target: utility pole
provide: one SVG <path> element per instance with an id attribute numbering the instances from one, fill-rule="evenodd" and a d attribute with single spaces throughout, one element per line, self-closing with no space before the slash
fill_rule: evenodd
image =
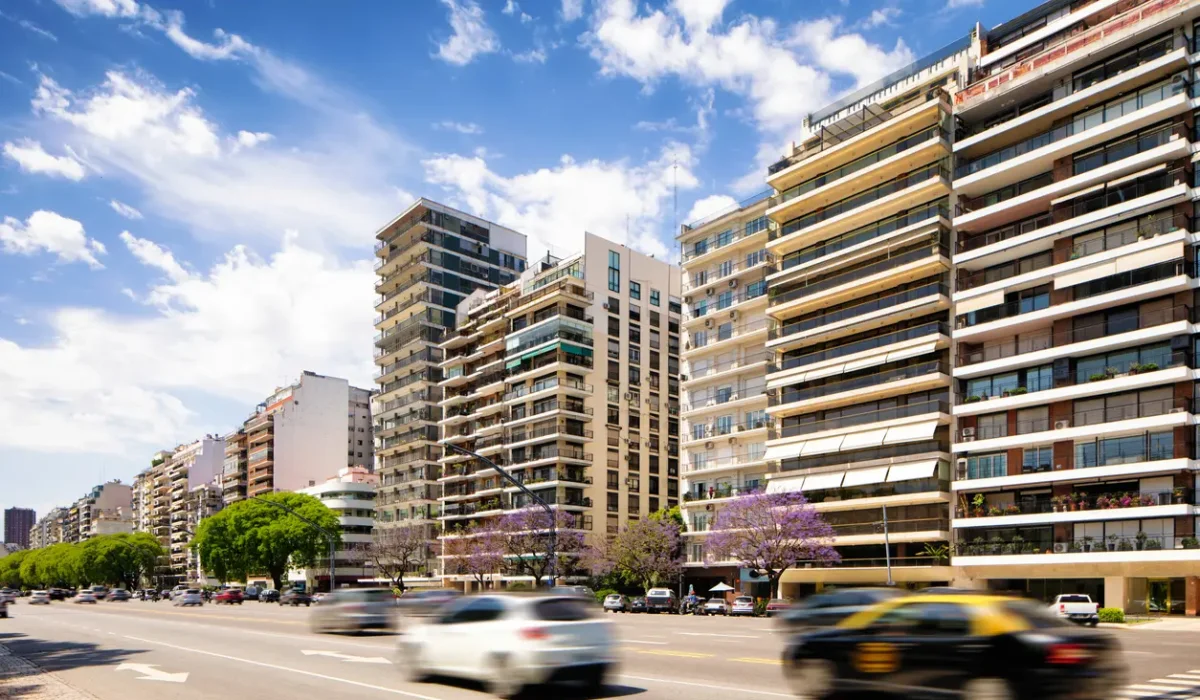
<path id="1" fill-rule="evenodd" d="M 554 511 L 545 501 L 531 491 L 521 482 L 491 460 L 474 452 L 461 447 L 453 443 L 446 443 L 444 447 L 479 460 L 491 467 L 505 480 L 516 487 L 532 501 L 545 510 L 549 517 L 549 526 L 550 530 L 547 550 L 548 562 L 548 587 L 555 585 L 557 569 L 556 554 L 556 523 Z"/>
<path id="2" fill-rule="evenodd" d="M 882 506 L 883 522 L 883 529 L 885 549 L 885 559 L 887 571 L 887 586 L 891 587 L 894 586 L 890 556 L 890 547 L 888 530 L 887 513 L 886 505 Z"/>
<path id="3" fill-rule="evenodd" d="M 285 511 L 296 517 L 321 533 L 327 539 L 328 545 L 329 567 L 329 592 L 332 593 L 335 587 L 335 571 L 336 573 L 335 546 L 336 538 L 330 533 L 312 521 L 302 516 L 290 507 L 276 501 L 268 500 L 258 496 L 251 495 L 247 497 Z"/>

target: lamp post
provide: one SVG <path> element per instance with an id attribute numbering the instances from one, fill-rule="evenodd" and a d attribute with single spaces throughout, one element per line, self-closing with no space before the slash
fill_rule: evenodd
<path id="1" fill-rule="evenodd" d="M 554 511 L 546 502 L 527 488 L 524 484 L 491 460 L 476 453 L 452 443 L 447 443 L 443 446 L 483 462 L 492 468 L 505 480 L 516 487 L 532 501 L 545 510 L 549 517 L 550 530 L 548 545 L 548 586 L 553 586 L 556 578 L 557 566 L 555 553 L 556 545 L 556 523 Z"/>
<path id="2" fill-rule="evenodd" d="M 329 551 L 329 565 L 330 569 L 329 582 L 329 592 L 333 593 L 335 585 L 335 546 L 336 538 L 329 532 L 312 521 L 299 514 L 292 508 L 281 503 L 274 501 L 265 499 L 259 496 L 250 495 L 249 498 L 262 502 L 285 511 L 289 513 L 318 531 L 327 539 Z"/>

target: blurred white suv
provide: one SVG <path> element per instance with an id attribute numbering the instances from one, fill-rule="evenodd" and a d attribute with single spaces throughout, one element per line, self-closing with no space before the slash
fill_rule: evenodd
<path id="1" fill-rule="evenodd" d="M 754 601 L 752 597 L 746 596 L 738 596 L 733 602 L 730 614 L 734 616 L 754 616 Z"/>

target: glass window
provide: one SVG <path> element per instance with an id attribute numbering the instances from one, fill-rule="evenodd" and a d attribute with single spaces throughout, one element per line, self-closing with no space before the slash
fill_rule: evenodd
<path id="1" fill-rule="evenodd" d="M 650 291 L 650 304 L 654 306 L 660 306 L 660 291 L 652 288 Z"/>
<path id="2" fill-rule="evenodd" d="M 608 290 L 615 292 L 620 292 L 620 274 L 619 270 L 612 268 L 608 268 Z"/>
<path id="3" fill-rule="evenodd" d="M 1024 450 L 1023 456 L 1022 473 L 1046 472 L 1051 470 L 1052 456 L 1052 448 L 1048 446 L 1043 447 L 1029 448 Z"/>
<path id="4" fill-rule="evenodd" d="M 640 300 L 641 296 L 641 288 L 640 283 L 631 281 L 629 284 L 630 294 L 631 299 Z"/>
<path id="5" fill-rule="evenodd" d="M 620 268 L 620 255 L 618 252 L 610 250 L 609 253 L 609 262 L 608 267 L 619 270 Z"/>
<path id="6" fill-rule="evenodd" d="M 987 415 L 978 417 L 976 432 L 977 439 L 987 439 L 1007 436 L 1007 414 L 1005 413 Z"/>
<path id="7" fill-rule="evenodd" d="M 1032 392 L 1047 390 L 1053 388 L 1053 369 L 1052 365 L 1046 365 L 1026 370 L 1026 387 L 1027 391 Z"/>
<path id="8" fill-rule="evenodd" d="M 1048 407 L 1044 406 L 1034 408 L 1018 410 L 1017 415 L 1017 434 L 1027 434 L 1049 430 L 1049 418 Z"/>
<path id="9" fill-rule="evenodd" d="M 1169 431 L 1164 432 L 1152 433 L 1149 436 L 1149 460 L 1157 460 L 1170 459 L 1174 457 L 1174 446 L 1173 433 Z"/>
<path id="10" fill-rule="evenodd" d="M 974 479 L 1007 476 L 1007 453 L 1001 453 L 985 455 L 976 455 L 968 457 L 968 479 Z"/>

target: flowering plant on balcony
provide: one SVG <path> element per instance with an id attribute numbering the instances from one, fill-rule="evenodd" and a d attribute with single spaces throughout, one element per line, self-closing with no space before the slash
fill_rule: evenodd
<path id="1" fill-rule="evenodd" d="M 1095 507 L 1098 509 L 1105 509 L 1110 508 L 1110 499 L 1106 496 L 1100 495 L 1102 496 L 1098 496 L 1095 502 Z"/>
<path id="2" fill-rule="evenodd" d="M 1126 493 L 1121 495 L 1119 499 L 1119 507 L 1124 508 L 1131 507 L 1134 503 L 1134 499 L 1130 495 Z"/>
<path id="3" fill-rule="evenodd" d="M 1143 507 L 1149 507 L 1158 505 L 1157 499 L 1154 495 L 1150 494 L 1144 494 L 1140 496 L 1140 505 Z"/>

